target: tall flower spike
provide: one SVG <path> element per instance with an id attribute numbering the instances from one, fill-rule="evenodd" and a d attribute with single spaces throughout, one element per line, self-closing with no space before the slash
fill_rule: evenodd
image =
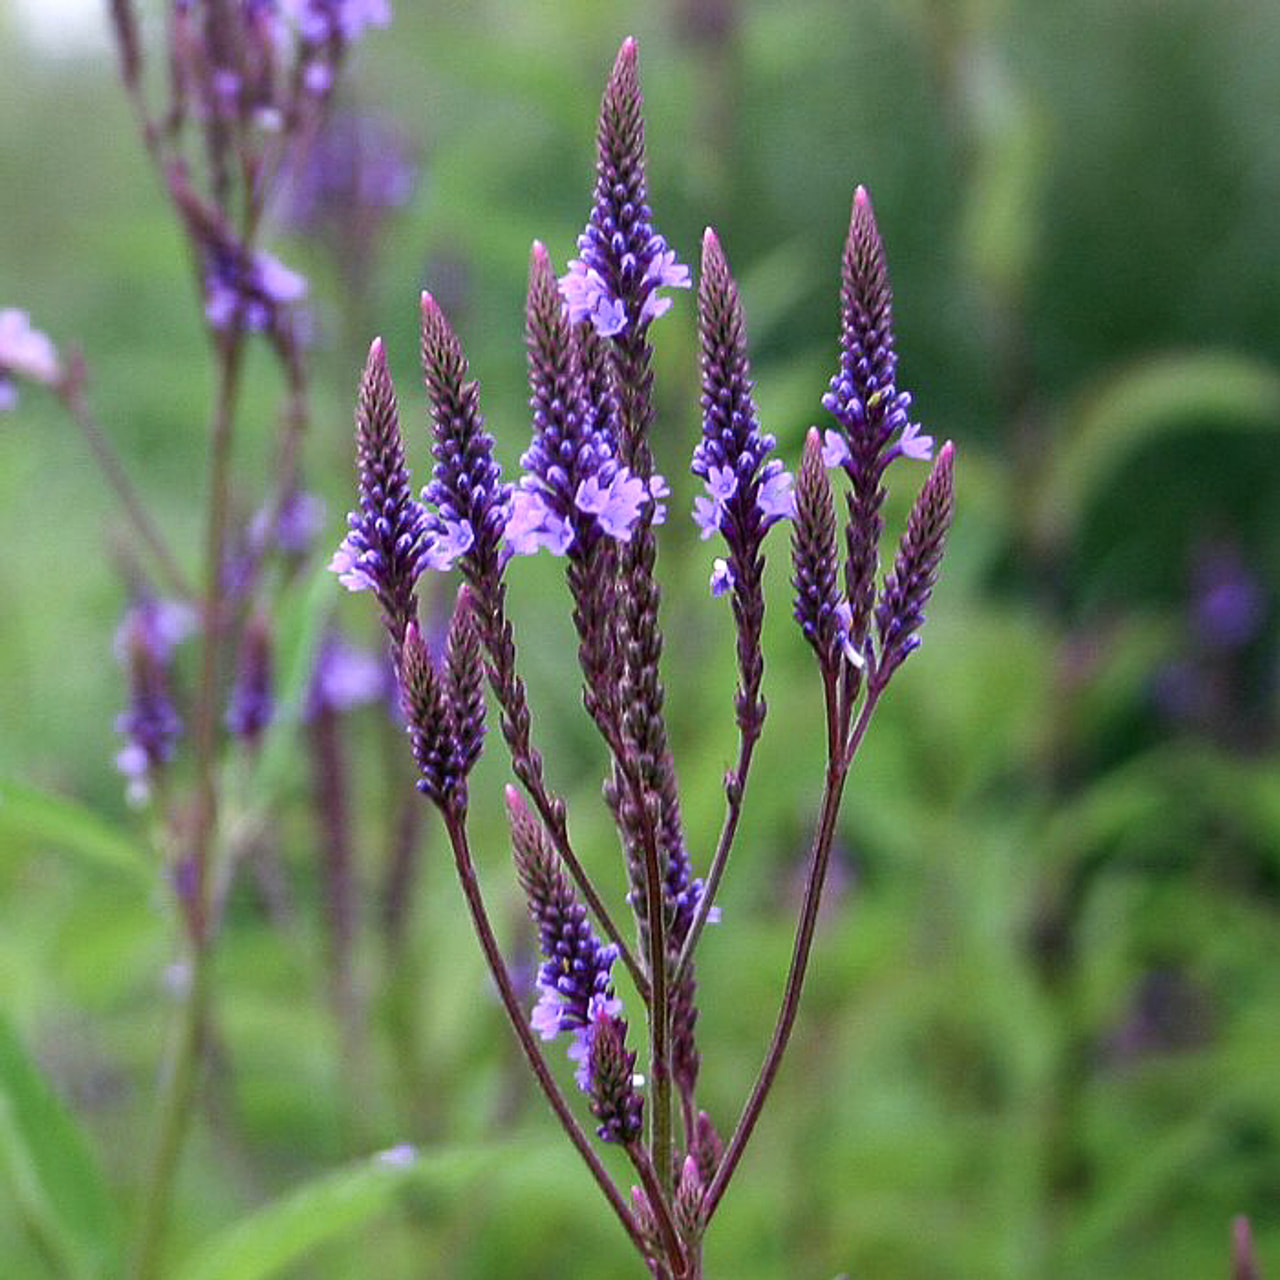
<path id="1" fill-rule="evenodd" d="M 485 730 L 484 661 L 469 588 L 464 585 L 459 588 L 446 643 L 446 687 L 455 736 L 455 769 L 460 780 L 465 779 L 481 755 Z"/>
<path id="2" fill-rule="evenodd" d="M 403 644 L 406 626 L 416 615 L 415 585 L 425 565 L 426 515 L 413 496 L 400 428 L 394 388 L 381 339 L 373 340 L 359 389 L 356 416 L 356 431 L 360 508 L 348 516 L 349 531 L 329 565 L 349 590 L 372 590 L 379 600 L 386 625 L 397 651 Z"/>
<path id="3" fill-rule="evenodd" d="M 792 536 L 793 584 L 796 590 L 794 615 L 805 637 L 824 668 L 834 660 L 837 636 L 841 629 L 838 615 L 841 603 L 837 583 L 836 523 L 833 496 L 824 465 L 822 443 L 815 428 L 809 428 L 796 488 L 797 513 Z"/>
<path id="4" fill-rule="evenodd" d="M 586 229 L 578 239 L 579 258 L 571 260 L 560 285 L 572 321 L 589 320 L 601 336 L 640 331 L 670 308 L 671 300 L 657 292 L 664 287 L 688 288 L 691 283 L 688 267 L 678 263 L 663 237 L 653 231 L 646 190 L 644 128 L 635 39 L 627 38 L 621 46 L 602 99 L 597 135 L 598 161 L 594 204 Z"/>
<path id="5" fill-rule="evenodd" d="M 484 429 L 484 418 L 479 409 L 478 384 L 468 378 L 468 364 L 460 343 L 435 299 L 424 291 L 421 301 L 423 370 L 435 428 L 433 479 L 423 492 L 423 500 L 435 509 L 427 514 L 427 565 L 445 570 L 459 560 L 467 580 L 490 589 L 498 580 L 501 564 L 500 549 L 509 514 L 511 490 L 501 482 L 501 469 L 493 455 L 493 438 Z"/>
<path id="6" fill-rule="evenodd" d="M 542 827 L 514 787 L 507 786 L 505 794 L 517 875 L 526 895 L 529 911 L 539 930 L 540 948 L 545 958 L 538 975 L 539 999 L 530 1023 L 546 1041 L 566 1030 L 575 1034 L 568 1056 L 578 1064 L 578 1085 L 590 1093 L 590 1054 L 593 1022 L 599 1017 L 621 1017 L 622 1007 L 611 986 L 611 970 L 618 953 L 614 946 L 601 943 L 592 930 L 583 907 L 577 900 Z"/>
<path id="7" fill-rule="evenodd" d="M 943 553 L 945 537 L 952 519 L 954 502 L 954 445 L 945 443 L 913 507 L 893 568 L 883 584 L 875 615 L 880 651 L 873 679 L 876 688 L 882 690 L 897 667 L 920 643 L 918 632 L 924 620 L 924 608 L 931 593 Z"/>
<path id="8" fill-rule="evenodd" d="M 443 810 L 452 805 L 455 785 L 459 780 L 451 711 L 441 679 L 425 646 L 416 622 L 407 625 L 399 665 L 402 704 L 414 754 L 421 776 L 418 787 Z"/>
<path id="9" fill-rule="evenodd" d="M 838 430 L 829 434 L 827 454 L 830 463 L 842 465 L 853 485 L 848 499 L 846 586 L 850 608 L 848 636 L 851 647 L 860 652 L 870 617 L 882 524 L 881 509 L 884 493 L 880 483 L 886 466 L 899 455 L 927 460 L 934 442 L 907 419 L 912 397 L 896 388 L 897 357 L 892 325 L 892 296 L 884 250 L 869 196 L 861 185 L 855 192 L 842 262 L 840 368 L 822 402 L 837 420 Z"/>
<path id="10" fill-rule="evenodd" d="M 704 234 L 698 303 L 701 350 L 703 436 L 694 453 L 691 470 L 704 480 L 707 493 L 696 500 L 695 517 L 705 536 L 719 530 L 729 548 L 728 572 L 732 585 L 740 678 L 738 712 L 740 723 L 757 725 L 764 715 L 758 697 L 763 671 L 760 641 L 764 613 L 762 541 L 770 525 L 793 512 L 791 479 L 778 459 L 767 459 L 776 442 L 772 436 L 760 432 L 753 399 L 744 320 L 737 288 L 715 231 L 708 227 Z"/>

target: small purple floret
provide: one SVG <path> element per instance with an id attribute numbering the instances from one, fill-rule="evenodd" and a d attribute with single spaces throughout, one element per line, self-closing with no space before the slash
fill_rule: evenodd
<path id="1" fill-rule="evenodd" d="M 619 541 L 628 542 L 646 504 L 652 501 L 655 505 L 653 523 L 661 523 L 667 510 L 658 500 L 668 495 L 669 490 L 660 476 L 654 476 L 647 484 L 624 467 L 618 467 L 606 486 L 601 485 L 599 474 L 590 476 L 580 483 L 574 498 L 575 505 L 582 512 L 595 515 L 603 532 Z"/>

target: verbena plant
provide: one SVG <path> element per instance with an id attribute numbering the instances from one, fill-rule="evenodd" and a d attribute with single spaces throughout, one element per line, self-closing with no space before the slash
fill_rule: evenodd
<path id="1" fill-rule="evenodd" d="M 415 499 L 382 341 L 372 343 L 356 409 L 360 501 L 332 565 L 346 587 L 375 594 L 389 638 L 421 790 L 440 811 L 472 922 L 510 1022 L 542 1093 L 655 1277 L 698 1276 L 701 1240 L 731 1181 L 772 1088 L 797 1015 L 844 785 L 875 710 L 896 672 L 916 646 L 953 511 L 953 446 L 938 449 L 910 417 L 911 397 L 898 387 L 888 271 L 869 196 L 857 188 L 842 261 L 840 365 L 822 402 L 836 425 L 809 431 L 794 481 L 757 422 L 739 293 L 715 231 L 705 232 L 698 295 L 704 428 L 691 467 L 706 487 L 693 512 L 704 537 L 724 540 L 711 574 L 712 595 L 728 596 L 736 631 L 738 758 L 725 779 L 725 818 L 703 880 L 687 841 L 665 721 L 656 537 L 669 492 L 649 447 L 654 415 L 650 327 L 672 304 L 663 289 L 689 287 L 691 275 L 652 224 L 645 175 L 644 127 L 635 41 L 624 41 L 602 97 L 594 202 L 576 257 L 558 280 L 544 246 L 533 244 L 525 322 L 533 434 L 517 485 L 504 483 L 461 343 L 432 295 L 421 296 L 422 361 L 434 425 L 433 479 Z M 795 618 L 815 657 L 828 747 L 824 786 L 785 993 L 762 1067 L 727 1140 L 699 1105 L 695 957 L 737 834 L 755 746 L 766 722 L 762 649 L 764 544 L 771 527 L 790 520 Z M 578 645 L 583 704 L 610 754 L 604 797 L 618 829 L 634 931 L 616 921 L 574 847 L 565 804 L 545 779 L 506 603 L 506 578 L 515 557 L 544 550 L 563 559 Z M 534 1010 L 523 1006 L 490 920 L 470 849 L 468 777 L 484 746 L 486 679 L 496 701 L 517 787 L 505 790 L 516 872 L 537 926 L 543 958 Z M 549 1067 L 542 1044 L 564 1035 L 599 1138 L 624 1149 L 638 1182 L 627 1198 L 613 1180 Z M 933 459 L 887 574 L 879 575 L 885 474 L 896 458 Z M 418 620 L 418 585 L 424 574 L 455 569 L 463 576 L 443 653 L 430 652 Z M 634 983 L 646 1022 L 649 1061 L 641 1074 L 613 971 L 620 961 Z M 839 521 L 829 469 L 844 477 L 845 510 Z"/>

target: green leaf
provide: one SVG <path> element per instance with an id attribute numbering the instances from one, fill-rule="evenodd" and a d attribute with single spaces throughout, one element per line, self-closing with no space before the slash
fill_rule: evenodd
<path id="1" fill-rule="evenodd" d="M 193 1253 L 175 1272 L 175 1280 L 266 1280 L 327 1241 L 356 1228 L 390 1207 L 401 1190 L 455 1191 L 501 1160 L 505 1163 L 511 1159 L 511 1147 L 448 1147 L 421 1154 L 407 1148 L 384 1152 L 325 1175 L 225 1229 Z"/>
<path id="2" fill-rule="evenodd" d="M 33 1063 L 9 1023 L 0 1014 L 0 1167 L 7 1173 L 14 1199 L 41 1249 L 62 1273 L 87 1280 L 109 1274 L 116 1255 L 115 1221 L 108 1195 L 83 1133 Z"/>
<path id="3" fill-rule="evenodd" d="M 1222 352 L 1191 352 L 1144 360 L 1125 369 L 1089 391 L 1069 412 L 1057 435 L 1054 462 L 1035 501 L 1042 534 L 1060 543 L 1076 527 L 1093 494 L 1147 441 L 1191 429 L 1214 429 L 1226 431 L 1280 431 L 1280 374 L 1270 365 L 1248 357 Z"/>
<path id="4" fill-rule="evenodd" d="M 17 841 L 34 842 L 66 852 L 95 867 L 121 874 L 149 886 L 154 880 L 153 869 L 143 854 L 137 838 L 106 822 L 77 801 L 10 780 L 0 780 L 0 839 L 0 847 Z"/>

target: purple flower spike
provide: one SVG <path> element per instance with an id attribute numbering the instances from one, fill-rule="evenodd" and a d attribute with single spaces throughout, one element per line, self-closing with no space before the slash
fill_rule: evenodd
<path id="1" fill-rule="evenodd" d="M 918 459 L 931 457 L 933 441 L 908 417 L 912 397 L 896 388 L 897 358 L 892 323 L 892 297 L 884 248 L 866 189 L 858 187 L 854 195 L 849 228 L 842 259 L 840 368 L 822 402 L 839 424 L 837 439 L 829 438 L 826 456 L 832 463 L 842 465 L 853 485 L 848 500 L 846 587 L 851 609 L 850 641 L 861 652 L 874 600 L 879 540 L 882 532 L 883 475 L 888 464 L 899 455 Z"/>
<path id="2" fill-rule="evenodd" d="M 875 612 L 880 651 L 874 679 L 877 688 L 883 688 L 895 670 L 920 643 L 919 630 L 924 620 L 924 609 L 935 582 L 953 512 L 954 498 L 954 447 L 949 441 L 943 448 L 914 505 L 892 569 L 885 580 Z"/>
<path id="3" fill-rule="evenodd" d="M 397 649 L 403 642 L 405 628 L 416 615 L 415 583 L 437 549 L 426 545 L 426 515 L 414 497 L 400 429 L 395 394 L 381 339 L 374 339 L 360 385 L 356 416 L 356 428 L 360 507 L 348 517 L 349 531 L 329 565 L 349 591 L 371 590 L 378 596 L 386 626 Z"/>
<path id="4" fill-rule="evenodd" d="M 622 1008 L 609 979 L 618 949 L 600 942 L 592 930 L 583 907 L 577 900 L 542 827 L 513 786 L 506 787 L 505 795 L 517 874 L 527 899 L 529 911 L 539 930 L 540 948 L 545 958 L 538 975 L 539 1000 L 530 1024 L 547 1041 L 564 1032 L 576 1032 L 569 1056 L 579 1065 L 579 1084 L 590 1092 L 589 1059 L 591 1030 L 597 1016 L 619 1017 Z"/>
<path id="5" fill-rule="evenodd" d="M 723 533 L 737 567 L 736 578 L 746 582 L 745 567 L 758 557 L 764 534 L 770 525 L 793 514 L 792 479 L 778 460 L 768 458 L 776 443 L 772 436 L 760 432 L 753 399 L 744 323 L 737 288 L 716 235 L 710 227 L 704 232 L 702 276 L 699 292 L 699 321 L 701 341 L 703 437 L 695 450 L 691 470 L 705 481 L 706 493 L 696 498 L 694 517 L 706 539 L 715 531 Z"/>
<path id="6" fill-rule="evenodd" d="M 460 343 L 435 299 L 424 291 L 421 302 L 423 368 L 434 421 L 435 433 L 433 479 L 423 492 L 423 501 L 435 509 L 427 515 L 427 564 L 445 570 L 458 560 L 469 581 L 487 583 L 490 589 L 500 576 L 501 543 L 510 512 L 511 486 L 502 484 L 500 467 L 493 455 L 493 439 L 484 429 L 484 418 L 479 409 L 478 384 L 468 378 L 468 364 Z"/>
<path id="7" fill-rule="evenodd" d="M 692 284 L 689 271 L 668 247 L 664 238 L 653 230 L 646 189 L 644 131 L 635 39 L 624 40 L 603 96 L 597 134 L 598 161 L 594 205 L 586 228 L 578 241 L 579 254 L 559 283 L 571 322 L 590 321 L 599 335 L 609 337 L 628 332 L 640 332 L 670 308 L 671 300 L 657 292 L 664 287 L 687 288 Z"/>
<path id="8" fill-rule="evenodd" d="M 740 724 L 758 732 L 765 710 L 759 694 L 763 673 L 761 635 L 765 607 L 762 582 L 764 568 L 763 541 L 770 526 L 793 513 L 792 479 L 779 460 L 769 457 L 777 442 L 760 430 L 753 398 L 744 319 L 737 286 L 715 231 L 708 227 L 703 236 L 702 270 L 698 297 L 702 384 L 702 437 L 694 452 L 691 468 L 706 484 L 706 495 L 698 501 L 694 515 L 706 538 L 712 525 L 722 534 L 729 554 L 723 572 L 718 563 L 710 581 L 713 596 L 731 590 L 738 637 L 737 650 L 740 679 L 737 708 Z"/>

